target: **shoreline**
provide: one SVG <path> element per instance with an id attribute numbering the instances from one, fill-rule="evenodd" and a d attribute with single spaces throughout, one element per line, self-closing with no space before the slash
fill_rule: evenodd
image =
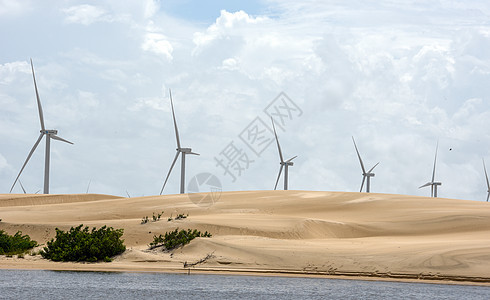
<path id="1" fill-rule="evenodd" d="M 16 258 L 7 258 L 4 256 L 0 258 L 0 270 L 15 270 L 28 271 L 35 270 L 69 272 L 99 272 L 122 273 L 142 273 L 194 275 L 216 275 L 274 277 L 307 278 L 330 279 L 350 280 L 415 283 L 436 284 L 459 285 L 486 286 L 490 287 L 490 277 L 451 276 L 436 274 L 425 274 L 395 273 L 390 272 L 373 274 L 368 272 L 346 271 L 338 271 L 333 274 L 326 272 L 307 272 L 300 270 L 280 270 L 252 268 L 234 268 L 202 267 L 180 268 L 176 266 L 152 266 L 135 263 L 130 264 L 107 263 L 100 262 L 96 263 L 78 262 L 54 262 L 42 259 L 42 261 L 32 261 Z M 5 260 L 11 263 L 5 265 Z"/>

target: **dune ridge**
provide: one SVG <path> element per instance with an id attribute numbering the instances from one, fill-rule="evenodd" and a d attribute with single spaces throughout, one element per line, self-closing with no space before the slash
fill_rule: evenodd
<path id="1" fill-rule="evenodd" d="M 209 207 L 196 206 L 187 195 L 171 195 L 130 198 L 91 194 L 57 195 L 0 195 L 0 229 L 12 233 L 20 230 L 42 244 L 54 237 L 56 227 L 66 229 L 81 224 L 98 227 L 106 225 L 124 229 L 124 237 L 128 250 L 109 264 L 56 263 L 43 260 L 38 256 L 27 256 L 23 259 L 0 257 L 0 268 L 30 268 L 80 270 L 187 272 L 225 272 L 298 275 L 367 277 L 376 278 L 467 281 L 490 284 L 490 207 L 488 203 L 474 201 L 386 194 L 336 192 L 286 191 L 248 191 L 244 192 L 223 192 L 218 202 Z M 149 242 L 157 235 L 177 228 L 190 228 L 213 233 L 213 238 L 198 238 L 186 246 L 169 253 L 158 250 L 147 251 Z M 160 221 L 140 225 L 142 217 L 165 211 Z M 187 219 L 167 222 L 167 218 L 181 213 L 190 215 Z M 203 262 L 184 268 L 205 258 Z"/>

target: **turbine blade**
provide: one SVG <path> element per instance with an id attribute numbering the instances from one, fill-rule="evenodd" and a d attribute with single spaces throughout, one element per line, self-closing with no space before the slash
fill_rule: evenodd
<path id="1" fill-rule="evenodd" d="M 425 187 L 432 185 L 431 184 L 431 182 L 429 182 L 419 187 L 419 189 Z"/>
<path id="2" fill-rule="evenodd" d="M 487 197 L 486 202 L 488 202 L 490 197 L 490 193 L 489 191 Z"/>
<path id="3" fill-rule="evenodd" d="M 369 173 L 371 173 L 378 164 L 379 166 L 379 162 L 373 166 L 368 172 Z"/>
<path id="4" fill-rule="evenodd" d="M 58 136 L 53 134 L 51 134 L 50 137 L 56 140 L 62 141 L 63 142 L 68 143 L 73 145 L 73 143 Z"/>
<path id="5" fill-rule="evenodd" d="M 359 152 L 353 136 L 352 135 L 352 139 L 354 143 L 356 152 L 358 156 L 360 163 L 363 173 L 364 174 L 366 174 L 365 168 Z"/>
<path id="6" fill-rule="evenodd" d="M 13 189 L 16 183 L 25 167 L 41 140 L 44 135 L 44 133 L 41 133 L 38 138 L 28 155 L 28 156 L 23 165 L 11 188 L 9 192 L 10 194 Z"/>
<path id="7" fill-rule="evenodd" d="M 88 194 L 91 182 L 91 179 L 90 179 L 86 190 L 86 194 Z"/>
<path id="8" fill-rule="evenodd" d="M 26 191 L 23 186 L 20 180 L 19 179 L 19 183 L 22 189 L 24 194 L 26 194 Z"/>
<path id="9" fill-rule="evenodd" d="M 361 193 L 365 182 L 366 176 L 367 175 L 363 175 L 363 178 L 360 189 L 360 191 Z"/>
<path id="10" fill-rule="evenodd" d="M 282 163 L 278 174 L 278 175 L 275 185 L 274 190 L 276 190 L 278 184 L 282 171 L 284 165 Z"/>
<path id="11" fill-rule="evenodd" d="M 432 182 L 434 182 L 435 178 L 436 162 L 438 149 L 438 145 L 439 141 L 437 141 L 435 156 L 433 169 L 432 178 Z"/>
<path id="12" fill-rule="evenodd" d="M 490 184 L 486 169 L 485 163 L 483 158 L 482 158 L 484 169 L 485 176 L 486 178 L 487 187 L 489 191 L 490 194 Z M 488 197 L 487 200 L 488 202 Z"/>
<path id="13" fill-rule="evenodd" d="M 176 121 L 174 109 L 172 97 L 171 92 L 171 91 L 169 88 L 170 97 L 172 112 L 173 119 L 175 131 L 177 144 L 178 149 L 182 148 L 181 147 L 179 135 Z"/>
<path id="14" fill-rule="evenodd" d="M 38 108 L 39 115 L 41 127 L 41 128 L 44 132 L 45 128 L 43 114 L 43 112 L 41 104 L 36 82 L 34 69 L 33 66 L 32 57 L 30 60 L 33 77 L 35 88 L 36 95 Z"/>
<path id="15" fill-rule="evenodd" d="M 278 138 L 275 128 L 274 122 L 272 116 L 271 119 L 272 123 L 275 136 L 275 138 L 277 143 L 280 159 L 281 163 L 284 163 L 282 152 L 280 146 L 278 139 Z"/>
<path id="16" fill-rule="evenodd" d="M 295 156 L 293 157 L 286 161 L 286 162 L 290 162 L 296 158 L 298 156 Z"/>
<path id="17" fill-rule="evenodd" d="M 185 154 L 197 155 L 201 155 L 199 153 L 191 152 L 187 153 Z"/>
<path id="18" fill-rule="evenodd" d="M 173 168 L 177 160 L 180 153 L 181 152 L 177 151 L 176 155 L 172 163 L 170 168 L 163 185 L 161 190 L 160 195 L 162 194 L 165 186 L 167 182 Z"/>

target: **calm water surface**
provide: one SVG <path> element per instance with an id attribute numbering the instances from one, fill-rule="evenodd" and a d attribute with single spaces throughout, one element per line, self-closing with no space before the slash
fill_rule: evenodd
<path id="1" fill-rule="evenodd" d="M 203 275 L 192 275 L 149 273 L 118 273 L 14 270 L 0 270 L 0 299 L 151 299 L 155 298 L 186 299 L 459 299 L 490 299 L 490 287 L 412 283 L 386 282 L 308 278 L 265 277 L 251 276 Z"/>

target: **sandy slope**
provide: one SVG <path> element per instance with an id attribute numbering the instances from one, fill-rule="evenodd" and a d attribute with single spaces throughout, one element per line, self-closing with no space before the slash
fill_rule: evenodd
<path id="1" fill-rule="evenodd" d="M 92 226 L 108 225 L 125 230 L 124 237 L 128 250 L 112 263 L 83 264 L 47 262 L 38 256 L 27 256 L 23 259 L 0 257 L 0 268 L 32 268 L 55 269 L 155 271 L 184 271 L 183 262 L 192 263 L 211 255 L 205 262 L 192 267 L 192 270 L 256 272 L 272 272 L 292 274 L 317 274 L 367 276 L 395 278 L 447 279 L 490 283 L 490 204 L 482 202 L 383 194 L 293 191 L 251 191 L 247 192 L 225 192 L 215 205 L 207 208 L 197 206 L 190 201 L 187 195 L 174 195 L 131 198 L 87 194 L 75 195 L 0 195 L 0 229 L 13 234 L 19 229 L 42 244 L 53 237 L 55 227 L 66 229 L 81 224 Z M 190 244 L 171 253 L 165 253 L 160 250 L 146 251 L 147 245 L 155 235 L 177 228 L 194 228 L 212 233 L 214 237 L 196 239 Z M 165 211 L 161 221 L 140 225 L 142 217 Z M 181 213 L 190 214 L 187 219 L 168 222 L 167 218 Z"/>

